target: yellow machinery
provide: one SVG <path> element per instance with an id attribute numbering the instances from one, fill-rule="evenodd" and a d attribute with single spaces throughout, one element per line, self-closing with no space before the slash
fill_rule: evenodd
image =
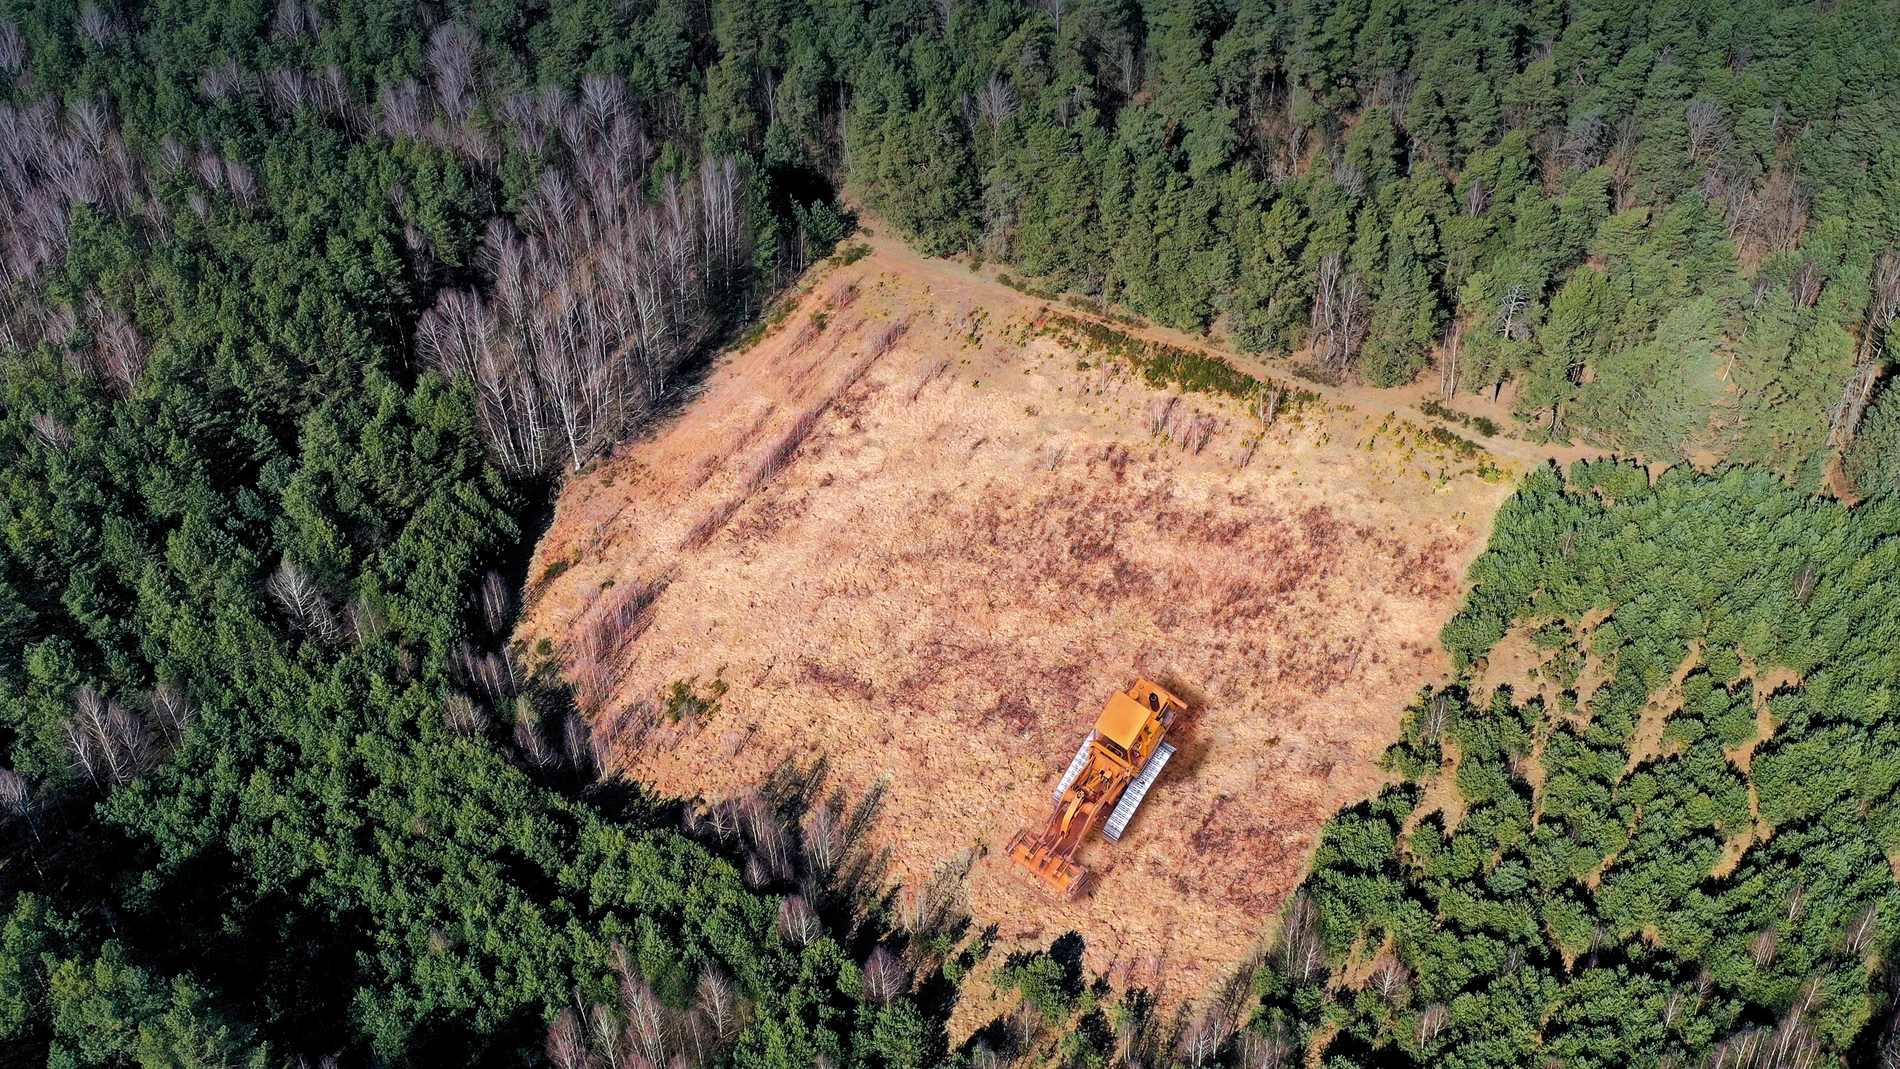
<path id="1" fill-rule="evenodd" d="M 1186 707 L 1179 698 L 1143 678 L 1126 691 L 1112 695 L 1092 730 L 1084 740 L 1055 789 L 1053 813 L 1040 831 L 1019 830 L 1007 848 L 1012 861 L 1049 891 L 1066 900 L 1076 897 L 1083 885 L 1087 871 L 1072 859 L 1084 836 L 1106 816 L 1103 833 L 1110 842 L 1117 840 L 1175 748 L 1163 740 L 1176 712 Z"/>

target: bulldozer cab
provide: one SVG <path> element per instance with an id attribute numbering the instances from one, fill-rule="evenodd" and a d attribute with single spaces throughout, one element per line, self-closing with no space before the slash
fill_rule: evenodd
<path id="1" fill-rule="evenodd" d="M 1110 752 L 1137 766 L 1146 759 L 1172 722 L 1174 712 L 1186 705 L 1169 692 L 1144 679 L 1139 679 L 1129 690 L 1112 695 L 1096 723 L 1095 732 L 1100 739 L 1111 744 Z"/>
<path id="2" fill-rule="evenodd" d="M 1144 679 L 1138 679 L 1128 693 L 1131 698 L 1171 724 L 1174 712 L 1186 708 L 1186 703 L 1171 693 Z"/>
<path id="3" fill-rule="evenodd" d="M 1134 763 L 1134 757 L 1154 715 L 1149 709 L 1137 703 L 1127 694 L 1118 692 L 1112 696 L 1098 719 L 1094 729 L 1097 740 L 1113 756 L 1128 764 Z"/>

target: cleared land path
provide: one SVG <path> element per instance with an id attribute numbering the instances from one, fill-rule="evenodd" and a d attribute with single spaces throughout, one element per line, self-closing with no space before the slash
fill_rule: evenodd
<path id="1" fill-rule="evenodd" d="M 921 284 L 978 303 L 1031 303 L 1068 316 L 1098 322 L 1130 337 L 1212 353 L 1256 377 L 1269 377 L 1318 394 L 1330 404 L 1354 406 L 1371 414 L 1390 414 L 1421 425 L 1441 425 L 1476 441 L 1494 456 L 1528 467 L 1552 460 L 1563 466 L 1580 459 L 1597 459 L 1611 454 L 1606 450 L 1589 447 L 1543 444 L 1504 434 L 1483 438 L 1465 427 L 1428 416 L 1419 405 L 1440 397 L 1434 372 L 1405 387 L 1377 389 L 1353 383 L 1330 385 L 1296 377 L 1293 357 L 1246 353 L 1224 348 L 1192 334 L 1154 325 L 1137 326 L 1096 315 L 1062 301 L 1038 301 L 996 280 L 1008 270 L 989 265 L 974 269 L 962 261 L 929 257 L 889 235 L 890 228 L 872 216 L 869 236 L 854 236 L 850 241 L 870 246 L 876 261 Z M 1508 383 L 1502 404 L 1481 396 L 1461 393 L 1447 407 L 1464 415 L 1490 417 L 1499 427 L 1512 428 Z"/>

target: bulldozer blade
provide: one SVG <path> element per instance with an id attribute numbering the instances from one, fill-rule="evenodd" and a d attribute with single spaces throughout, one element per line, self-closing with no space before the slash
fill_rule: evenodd
<path id="1" fill-rule="evenodd" d="M 1077 863 L 1050 853 L 1024 831 L 1017 833 L 1008 846 L 1007 853 L 1016 871 L 1059 899 L 1065 901 L 1075 899 L 1083 886 L 1088 873 Z"/>
<path id="2" fill-rule="evenodd" d="M 1128 823 L 1175 750 L 1171 744 L 1165 742 L 1160 744 L 1139 775 L 1126 789 L 1111 814 L 1103 829 L 1103 836 L 1111 842 L 1118 842 Z"/>

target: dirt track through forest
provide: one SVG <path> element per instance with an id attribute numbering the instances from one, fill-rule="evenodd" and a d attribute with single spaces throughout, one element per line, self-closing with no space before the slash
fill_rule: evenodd
<path id="1" fill-rule="evenodd" d="M 825 274 L 771 336 L 723 360 L 679 417 L 568 485 L 532 567 L 524 642 L 550 638 L 588 697 L 617 769 L 668 794 L 726 797 L 754 787 L 785 757 L 829 757 L 835 782 L 860 792 L 882 776 L 892 785 L 878 835 L 894 849 L 895 875 L 917 887 L 938 865 L 973 856 L 968 888 L 978 924 L 997 923 L 1006 950 L 1080 931 L 1090 968 L 1177 1000 L 1198 995 L 1248 955 L 1303 872 L 1322 822 L 1381 782 L 1375 763 L 1414 691 L 1446 670 L 1435 634 L 1460 602 L 1462 577 L 1500 503 L 1536 456 L 1495 441 L 1489 459 L 1457 455 L 1391 412 L 1323 402 L 1281 415 L 1243 467 L 1244 441 L 1259 425 L 1240 405 L 1191 394 L 1173 402 L 1212 428 L 1203 448 L 1181 448 L 1148 426 L 1170 394 L 1104 365 L 1051 325 L 1046 303 L 881 239 L 868 259 Z M 1140 673 L 1165 683 L 1194 703 L 1172 737 L 1180 749 L 1119 845 L 1090 841 L 1079 858 L 1100 876 L 1090 897 L 1051 903 L 1010 873 L 1000 850 L 1015 830 L 1046 817 L 1051 787 L 1106 696 Z M 717 677 L 731 687 L 714 713 L 673 723 L 658 713 L 673 682 Z M 967 1031 L 1007 1006 L 962 1005 L 954 1026 Z M 615 611 L 628 623 L 607 647 L 584 642 Z"/>
<path id="2" fill-rule="evenodd" d="M 1064 302 L 1033 299 L 997 280 L 1006 269 L 970 265 L 964 261 L 929 257 L 878 231 L 863 241 L 875 249 L 878 256 L 917 284 L 957 290 L 979 300 L 1029 302 L 1061 314 L 1098 322 L 1137 339 L 1215 353 L 1240 369 L 1258 377 L 1269 377 L 1318 394 L 1331 405 L 1350 405 L 1370 413 L 1385 413 L 1422 425 L 1440 424 L 1468 438 L 1481 438 L 1467 427 L 1428 417 L 1421 405 L 1434 400 L 1462 416 L 1491 418 L 1499 427 L 1512 427 L 1512 384 L 1505 384 L 1499 400 L 1463 391 L 1445 403 L 1436 373 L 1429 371 L 1407 386 L 1381 389 L 1350 382 L 1327 384 L 1300 377 L 1294 368 L 1301 363 L 1294 355 L 1249 354 L 1210 343 L 1208 339 L 1169 328 L 1116 321 Z M 1480 444 L 1494 456 L 1529 468 L 1552 460 L 1561 465 L 1610 455 L 1611 451 L 1595 447 L 1539 443 L 1507 434 L 1480 439 Z"/>

